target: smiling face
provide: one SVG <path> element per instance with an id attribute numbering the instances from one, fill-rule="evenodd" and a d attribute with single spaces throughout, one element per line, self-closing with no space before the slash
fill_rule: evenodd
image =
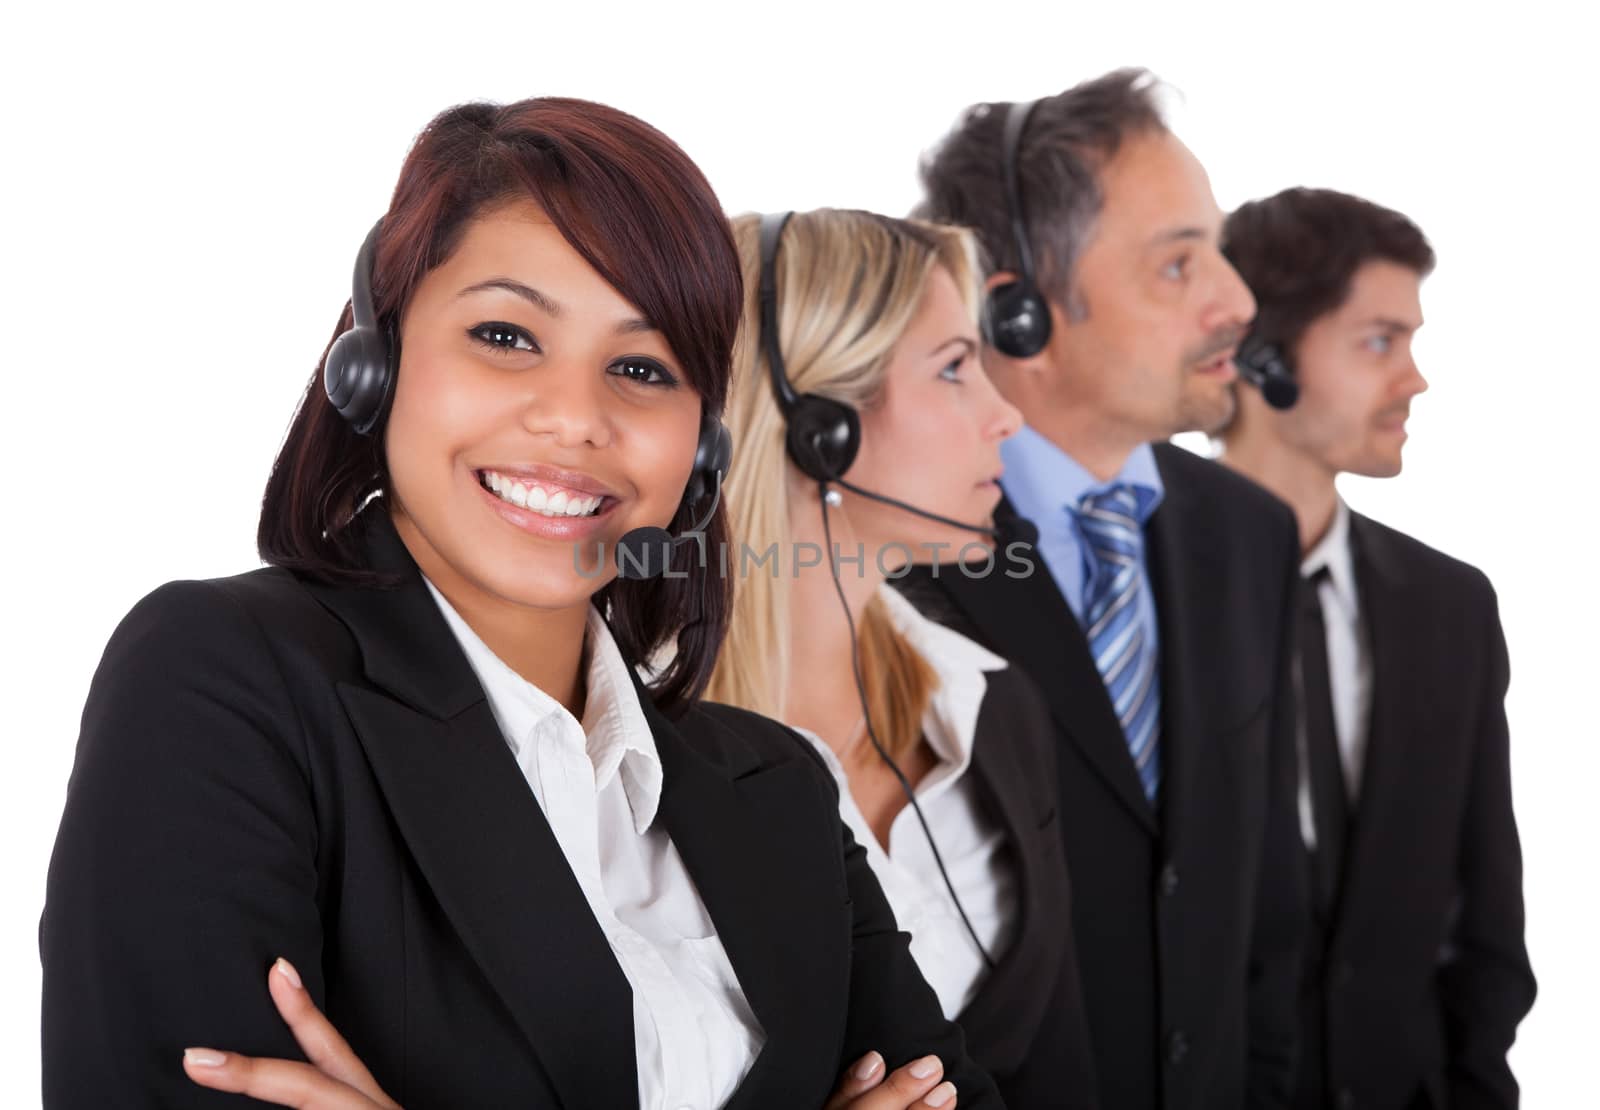
<path id="1" fill-rule="evenodd" d="M 979 334 L 948 270 L 937 265 L 929 276 L 919 308 L 891 354 L 880 396 L 861 411 L 861 450 L 846 476 L 855 485 L 958 520 L 987 524 L 999 499 L 1000 443 L 1020 428 L 1021 414 L 998 394 L 979 361 Z M 923 560 L 932 559 L 928 544 L 950 544 L 945 561 L 964 545 L 982 540 L 978 535 L 845 493 L 852 525 L 869 550 L 893 543 L 904 544 Z"/>
<path id="2" fill-rule="evenodd" d="M 1233 353 L 1255 311 L 1253 297 L 1219 250 L 1222 217 L 1203 168 L 1188 149 L 1170 133 L 1157 131 L 1131 135 L 1099 175 L 1105 203 L 1075 267 L 1069 312 L 1057 306 L 1049 355 L 1064 372 L 1065 403 L 1084 407 L 1098 422 L 1115 428 L 1130 445 L 1220 424 L 1232 412 Z"/>
<path id="3" fill-rule="evenodd" d="M 1415 271 L 1391 261 L 1375 260 L 1363 264 L 1352 277 L 1349 294 L 1341 307 L 1312 321 L 1297 345 L 1293 364 L 1302 395 L 1293 409 L 1276 415 L 1276 426 L 1284 443 L 1331 474 L 1346 472 L 1372 477 L 1390 477 L 1400 473 L 1411 401 L 1428 387 L 1412 356 L 1412 338 L 1423 321 L 1420 303 L 1421 276 Z"/>
<path id="4" fill-rule="evenodd" d="M 523 199 L 482 213 L 468 225 L 454 254 L 421 280 L 400 321 L 401 359 L 385 440 L 395 524 L 420 569 L 449 597 L 558 610 L 582 605 L 615 575 L 609 559 L 619 537 L 634 527 L 667 524 L 676 512 L 692 467 L 702 404 L 662 335 L 585 261 L 532 201 Z M 597 541 L 609 560 L 598 570 Z"/>

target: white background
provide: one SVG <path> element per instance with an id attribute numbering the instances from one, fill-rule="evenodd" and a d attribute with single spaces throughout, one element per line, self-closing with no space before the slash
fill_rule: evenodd
<path id="1" fill-rule="evenodd" d="M 730 212 L 834 204 L 902 213 L 916 200 L 915 160 L 971 101 L 1039 96 L 1124 63 L 1150 66 L 1185 94 L 1172 122 L 1206 164 L 1223 207 L 1297 183 L 1344 188 L 1408 212 L 1434 240 L 1441 266 L 1426 287 L 1418 355 L 1434 389 L 1416 404 L 1405 476 L 1345 488 L 1355 506 L 1483 567 L 1498 584 L 1513 661 L 1513 773 L 1526 862 L 1528 937 L 1541 994 L 1511 1057 L 1532 1108 L 1592 1105 L 1593 1009 L 1600 990 L 1594 947 L 1596 725 L 1591 716 L 1600 612 L 1592 587 L 1591 452 L 1584 448 L 1597 398 L 1593 325 L 1600 241 L 1595 214 L 1593 43 L 1554 4 L 1497 5 L 1493 17 L 1465 14 L 1463 6 L 1066 3 L 876 4 L 862 1 L 710 10 L 687 4 L 381 4 L 363 12 L 268 5 L 117 9 L 34 3 L 0 27 L 3 414 L 6 770 L 0 789 L 0 947 L 12 972 L 0 1009 L 0 1104 L 22 1106 L 38 1099 L 38 915 L 86 687 L 109 631 L 136 599 L 166 579 L 230 574 L 253 566 L 256 512 L 270 461 L 347 294 L 354 250 L 385 203 L 410 139 L 438 109 L 466 99 L 558 94 L 603 99 L 659 125 L 701 164 Z"/>

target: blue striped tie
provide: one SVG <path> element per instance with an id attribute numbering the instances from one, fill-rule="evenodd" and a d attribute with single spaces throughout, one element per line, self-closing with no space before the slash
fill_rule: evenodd
<path id="1" fill-rule="evenodd" d="M 1086 495 L 1074 511 L 1093 566 L 1086 584 L 1082 620 L 1093 656 L 1117 715 L 1146 796 L 1154 804 L 1160 780 L 1159 737 L 1160 701 L 1156 652 L 1147 641 L 1144 625 L 1138 618 L 1138 597 L 1142 587 L 1143 538 L 1138 513 L 1138 498 L 1132 487 L 1121 483 L 1103 492 Z"/>

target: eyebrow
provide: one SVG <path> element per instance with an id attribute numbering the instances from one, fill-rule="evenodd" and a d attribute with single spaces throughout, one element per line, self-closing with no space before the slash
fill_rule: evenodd
<path id="1" fill-rule="evenodd" d="M 971 339 L 964 336 L 957 336 L 942 342 L 930 351 L 928 357 L 932 358 L 952 346 L 959 345 L 968 354 L 976 354 L 977 346 Z"/>
<path id="2" fill-rule="evenodd" d="M 1420 322 L 1416 324 L 1385 317 L 1373 317 L 1362 323 L 1362 327 L 1378 326 L 1385 330 L 1405 333 L 1414 331 L 1421 326 Z"/>
<path id="3" fill-rule="evenodd" d="M 1179 241 L 1206 241 L 1210 240 L 1210 234 L 1206 229 L 1192 226 L 1187 226 L 1163 231 L 1153 236 L 1150 242 L 1152 246 L 1160 246 Z"/>
<path id="4" fill-rule="evenodd" d="M 457 297 L 463 297 L 474 293 L 497 290 L 510 293 L 528 302 L 553 318 L 560 319 L 564 310 L 560 304 L 539 290 L 514 279 L 503 277 L 494 277 L 474 284 L 462 290 Z M 620 321 L 613 330 L 618 334 L 633 334 L 658 331 L 654 324 L 642 317 L 632 317 Z"/>

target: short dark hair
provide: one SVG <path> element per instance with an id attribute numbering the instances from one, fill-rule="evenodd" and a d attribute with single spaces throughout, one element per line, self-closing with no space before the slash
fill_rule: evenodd
<path id="1" fill-rule="evenodd" d="M 449 259 L 473 218 L 510 199 L 532 198 L 584 259 L 662 333 L 707 411 L 720 414 L 726 399 L 743 296 L 740 264 L 728 222 L 705 177 L 683 151 L 658 130 L 619 110 L 572 98 L 538 98 L 510 104 L 470 103 L 445 110 L 422 131 L 405 160 L 377 244 L 372 298 L 379 319 L 397 321 L 425 275 Z M 367 437 L 358 436 L 324 394 L 320 359 L 272 470 L 264 496 L 257 540 L 262 560 L 336 585 L 382 585 L 351 522 L 367 499 L 390 489 L 383 447 L 387 414 Z M 652 692 L 669 713 L 692 702 L 706 686 L 731 608 L 731 581 L 703 569 L 685 544 L 675 555 L 675 568 L 688 576 L 612 581 L 596 597 L 626 658 L 638 664 L 675 635 L 678 649 L 670 666 L 652 682 Z M 727 537 L 726 515 L 720 508 L 704 530 L 712 551 Z M 688 529 L 695 506 L 681 505 L 669 528 Z M 334 335 L 352 326 L 347 304 Z"/>
<path id="2" fill-rule="evenodd" d="M 1157 100 L 1158 81 L 1148 70 L 1125 67 L 1037 102 L 1020 141 L 1017 161 L 1018 191 L 1041 292 L 1059 303 L 1066 303 L 1074 267 L 1105 201 L 1098 176 L 1130 136 L 1167 130 Z M 1021 261 L 1013 233 L 1003 174 L 1003 130 L 1010 103 L 1000 102 L 970 106 L 949 134 L 922 159 L 920 170 L 925 195 L 912 214 L 923 218 L 970 227 L 976 232 L 992 270 L 1020 272 Z"/>
<path id="3" fill-rule="evenodd" d="M 1355 196 L 1331 190 L 1296 187 L 1241 206 L 1224 221 L 1222 250 L 1256 298 L 1258 308 L 1248 340 L 1273 344 L 1286 354 L 1291 368 L 1293 351 L 1309 326 L 1320 317 L 1339 308 L 1349 296 L 1353 276 L 1364 263 L 1377 260 L 1391 261 L 1426 277 L 1435 268 L 1435 253 L 1420 229 L 1404 215 Z"/>

